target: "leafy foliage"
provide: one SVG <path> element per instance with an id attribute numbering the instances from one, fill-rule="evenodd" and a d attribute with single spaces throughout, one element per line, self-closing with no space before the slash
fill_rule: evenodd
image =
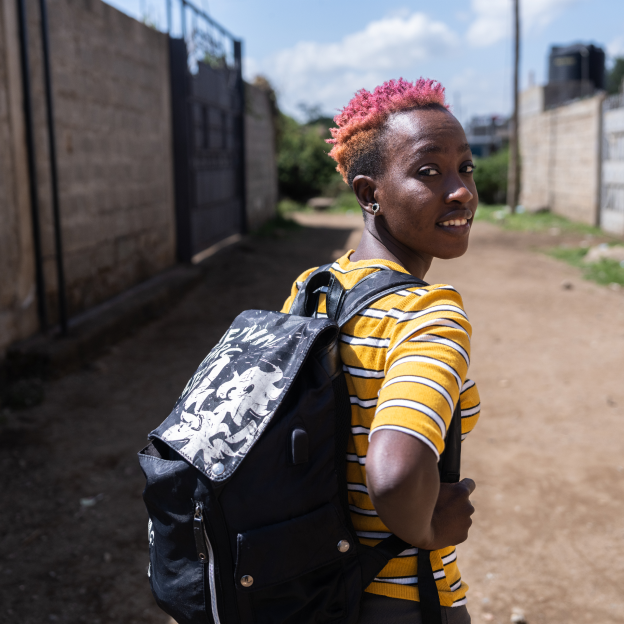
<path id="1" fill-rule="evenodd" d="M 607 75 L 607 89 L 609 94 L 616 94 L 620 92 L 622 85 L 622 81 L 624 78 L 624 58 L 618 56 L 615 60 L 614 65 Z"/>
<path id="2" fill-rule="evenodd" d="M 335 171 L 335 163 L 328 155 L 331 146 L 324 142 L 329 136 L 328 127 L 325 119 L 315 120 L 306 124 L 300 124 L 294 119 L 280 112 L 279 118 L 278 151 L 277 162 L 280 195 L 296 201 L 304 201 L 322 193 L 324 188 L 338 175 Z"/>
<path id="3" fill-rule="evenodd" d="M 498 204 L 504 202 L 506 198 L 509 155 L 508 150 L 504 149 L 486 158 L 475 159 L 476 168 L 473 175 L 479 196 L 480 201 L 486 204 Z"/>

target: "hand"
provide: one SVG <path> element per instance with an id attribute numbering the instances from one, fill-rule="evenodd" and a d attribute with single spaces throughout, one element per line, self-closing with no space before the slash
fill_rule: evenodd
<path id="1" fill-rule="evenodd" d="M 437 550 L 442 548 L 459 544 L 466 541 L 472 521 L 471 517 L 474 512 L 474 508 L 469 498 L 476 486 L 472 479 L 466 478 L 458 483 L 441 483 L 438 498 L 435 506 L 431 523 L 432 533 L 431 544 L 421 545 L 428 550 Z"/>

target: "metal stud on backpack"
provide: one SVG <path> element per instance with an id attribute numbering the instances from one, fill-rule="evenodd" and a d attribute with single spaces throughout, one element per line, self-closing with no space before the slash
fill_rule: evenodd
<path id="1" fill-rule="evenodd" d="M 291 314 L 253 310 L 242 312 L 200 365 L 166 420 L 150 434 L 150 444 L 138 454 L 147 481 L 143 497 L 150 517 L 150 583 L 158 605 L 180 624 L 309 624 L 335 623 L 356 624 L 362 592 L 389 560 L 410 545 L 392 535 L 374 548 L 360 545 L 351 522 L 347 499 L 346 460 L 351 408 L 337 343 L 341 326 L 370 303 L 392 291 L 424 283 L 407 274 L 391 271 L 374 272 L 346 293 L 325 266 L 313 273 L 300 290 Z M 327 292 L 328 318 L 313 318 L 320 289 Z M 455 462 L 458 475 L 458 448 L 453 457 L 444 454 L 440 463 Z"/>

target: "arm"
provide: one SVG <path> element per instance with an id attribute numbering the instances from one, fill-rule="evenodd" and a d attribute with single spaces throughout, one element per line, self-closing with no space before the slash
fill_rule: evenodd
<path id="1" fill-rule="evenodd" d="M 431 449 L 417 438 L 398 431 L 382 430 L 372 436 L 367 456 L 367 482 L 369 494 L 379 516 L 386 526 L 400 538 L 415 546 L 429 550 L 435 550 L 460 543 L 466 540 L 472 522 L 471 517 L 474 510 L 469 498 L 476 485 L 471 479 L 464 479 L 458 484 L 440 484 L 437 466 L 437 458 Z"/>
<path id="2" fill-rule="evenodd" d="M 453 406 L 460 400 L 464 410 L 465 397 L 460 394 L 468 370 L 471 327 L 463 309 L 461 298 L 453 289 L 444 288 L 431 291 L 406 303 L 404 315 L 400 317 L 392 338 L 385 365 L 385 380 L 380 392 L 367 455 L 366 471 L 369 494 L 380 518 L 390 530 L 409 543 L 430 550 L 457 544 L 466 540 L 473 510 L 469 497 L 475 486 L 472 480 L 466 479 L 457 484 L 440 484 L 437 466 L 438 457 L 444 448 L 444 438 L 453 413 Z M 478 406 L 478 393 L 474 397 Z"/>

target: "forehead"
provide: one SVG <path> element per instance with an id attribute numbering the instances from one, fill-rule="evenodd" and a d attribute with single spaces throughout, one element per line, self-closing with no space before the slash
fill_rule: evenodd
<path id="1" fill-rule="evenodd" d="M 406 151 L 413 154 L 424 153 L 462 153 L 470 150 L 463 128 L 452 114 L 445 110 L 435 109 L 418 109 L 395 114 L 388 119 L 386 127 L 386 151 L 388 155 L 399 152 L 404 156 Z"/>

